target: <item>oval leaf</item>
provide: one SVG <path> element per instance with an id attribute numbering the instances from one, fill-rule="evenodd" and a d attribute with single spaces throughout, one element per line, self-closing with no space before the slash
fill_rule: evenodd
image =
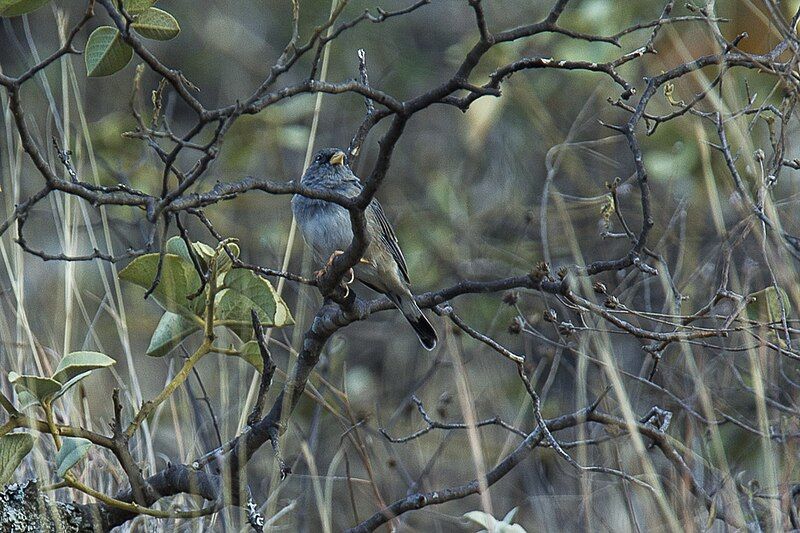
<path id="1" fill-rule="evenodd" d="M 54 400 L 62 396 L 74 385 L 91 374 L 91 371 L 88 371 L 81 374 L 75 376 L 63 383 L 60 390 L 53 396 L 53 400 Z"/>
<path id="2" fill-rule="evenodd" d="M 147 10 L 155 4 L 158 0 L 123 0 L 123 8 L 131 15 L 136 15 L 141 13 Z"/>
<path id="3" fill-rule="evenodd" d="M 288 306 L 269 282 L 266 282 L 269 284 L 269 288 L 276 300 L 276 311 L 273 320 L 273 327 L 281 327 L 295 324 L 294 320 Z"/>
<path id="4" fill-rule="evenodd" d="M 252 333 L 252 324 L 250 316 L 251 309 L 255 309 L 258 315 L 259 320 L 264 324 L 272 324 L 274 313 L 274 308 L 272 314 L 267 314 L 255 300 L 244 294 L 235 290 L 226 288 L 217 293 L 215 301 L 215 317 L 217 320 L 226 321 L 226 326 L 237 334 L 242 339 L 250 338 Z"/>
<path id="5" fill-rule="evenodd" d="M 223 273 L 229 271 L 233 265 L 233 263 L 230 256 L 223 246 L 221 247 L 219 253 L 217 261 L 217 268 L 218 272 Z M 234 242 L 230 242 L 226 244 L 227 249 L 237 260 L 241 252 L 239 246 Z"/>
<path id="6" fill-rule="evenodd" d="M 10 17 L 17 16 L 31 12 L 41 7 L 50 1 L 48 0 L 0 0 L 0 16 L 5 17 Z"/>
<path id="7" fill-rule="evenodd" d="M 194 314 L 189 296 L 197 292 L 201 283 L 199 276 L 191 263 L 176 255 L 167 253 L 164 257 L 160 281 L 153 294 L 154 298 L 165 310 L 180 314 L 191 318 Z M 135 259 L 119 273 L 120 279 L 136 284 L 144 288 L 149 289 L 156 274 L 158 262 L 158 254 L 148 254 Z"/>
<path id="8" fill-rule="evenodd" d="M 180 236 L 174 236 L 167 241 L 165 249 L 166 253 L 181 256 L 187 263 L 192 264 L 192 260 L 185 243 Z M 210 261 L 215 255 L 214 249 L 204 243 L 198 242 L 193 242 L 192 244 L 195 254 L 203 269 L 207 269 Z"/>
<path id="9" fill-rule="evenodd" d="M 160 321 L 152 337 L 146 352 L 147 355 L 155 357 L 161 357 L 167 354 L 174 348 L 180 344 L 187 336 L 202 328 L 197 322 L 171 312 L 165 312 Z"/>
<path id="10" fill-rule="evenodd" d="M 254 367 L 259 373 L 263 373 L 263 361 L 257 341 L 252 340 L 243 344 L 237 356 L 241 358 Z"/>
<path id="11" fill-rule="evenodd" d="M 132 49 L 124 43 L 118 30 L 109 26 L 100 26 L 89 37 L 84 54 L 87 75 L 91 77 L 97 77 L 110 75 L 124 68 L 132 58 Z"/>
<path id="12" fill-rule="evenodd" d="M 179 236 L 174 236 L 167 240 L 165 248 L 166 253 L 180 256 L 185 260 L 191 262 L 191 259 L 188 253 L 187 248 L 183 239 Z"/>
<path id="13" fill-rule="evenodd" d="M 23 389 L 17 391 L 17 396 L 18 408 L 20 411 L 24 411 L 31 407 L 35 406 L 39 404 L 38 400 L 28 391 Z"/>
<path id="14" fill-rule="evenodd" d="M 169 13 L 153 6 L 140 14 L 131 25 L 134 30 L 141 35 L 146 38 L 158 40 L 169 40 L 177 36 L 180 32 L 180 27 L 176 19 Z"/>
<path id="15" fill-rule="evenodd" d="M 62 384 L 59 382 L 50 378 L 45 378 L 37 376 L 27 375 L 20 375 L 15 372 L 9 372 L 8 377 L 9 381 L 13 383 L 18 392 L 23 390 L 27 391 L 31 394 L 40 402 L 51 399 L 61 390 Z"/>
<path id="16" fill-rule="evenodd" d="M 277 293 L 271 283 L 267 280 L 246 269 L 234 269 L 224 275 L 224 286 L 244 295 L 255 303 L 260 320 L 266 325 L 277 327 L 294 324 L 291 314 L 287 305 Z M 247 309 L 243 319 L 249 322 L 249 315 L 250 309 Z"/>
<path id="17" fill-rule="evenodd" d="M 57 472 L 58 476 L 63 478 L 67 472 L 87 455 L 89 450 L 92 446 L 92 442 L 84 438 L 72 437 L 62 437 L 62 446 L 56 454 L 56 458 Z"/>
<path id="18" fill-rule="evenodd" d="M 4 485 L 9 482 L 12 478 L 13 473 L 27 454 L 31 451 L 34 443 L 34 439 L 29 433 L 11 433 L 0 437 L 0 486 Z"/>
<path id="19" fill-rule="evenodd" d="M 62 358 L 57 367 L 53 379 L 63 384 L 65 384 L 74 378 L 85 373 L 88 373 L 95 369 L 107 367 L 114 365 L 116 361 L 104 354 L 98 352 L 88 351 L 73 352 Z"/>

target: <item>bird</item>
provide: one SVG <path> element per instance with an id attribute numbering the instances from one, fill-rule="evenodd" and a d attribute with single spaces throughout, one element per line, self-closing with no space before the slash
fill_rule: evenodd
<path id="1" fill-rule="evenodd" d="M 377 199 L 373 199 L 365 209 L 366 231 L 371 238 L 362 258 L 353 268 L 356 279 L 373 290 L 387 296 L 400 311 L 411 326 L 425 349 L 434 350 L 437 340 L 436 331 L 417 304 L 411 292 L 408 268 L 394 231 Z M 312 251 L 317 261 L 331 263 L 334 257 L 348 248 L 353 239 L 353 234 L 349 212 L 338 204 L 294 194 L 291 202 L 293 214 L 306 244 Z M 362 192 L 363 187 L 358 177 L 350 169 L 345 151 L 335 148 L 325 148 L 317 152 L 301 178 L 300 185 L 316 190 L 335 192 L 353 198 Z"/>

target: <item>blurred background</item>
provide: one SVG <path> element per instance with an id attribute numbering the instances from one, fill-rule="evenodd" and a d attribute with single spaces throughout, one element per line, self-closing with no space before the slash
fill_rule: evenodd
<path id="1" fill-rule="evenodd" d="M 621 257 L 630 247 L 629 239 L 602 236 L 621 231 L 616 219 L 605 220 L 609 184 L 619 177 L 619 206 L 633 229 L 641 225 L 638 192 L 626 140 L 600 123 L 622 124 L 629 113 L 608 104 L 621 93 L 608 77 L 597 73 L 538 70 L 517 73 L 502 85 L 502 98 L 481 98 L 467 113 L 439 105 L 413 116 L 397 146 L 387 178 L 377 195 L 395 228 L 417 293 L 444 288 L 464 279 L 492 279 L 530 272 L 539 260 L 558 267 Z M 454 422 L 498 416 L 528 432 L 536 426 L 514 365 L 430 314 L 442 341 L 433 353 L 424 352 L 398 312 L 382 312 L 339 332 L 328 345 L 312 382 L 327 405 L 304 397 L 290 424 L 282 450 L 294 473 L 281 482 L 268 446 L 250 462 L 248 480 L 274 531 L 342 530 L 411 491 L 439 489 L 473 480 L 478 468 L 492 468 L 521 438 L 493 425 L 479 430 L 480 460 L 471 451 L 467 431 L 434 431 L 402 445 L 386 441 L 378 427 L 399 438 L 425 426 L 410 398 L 415 393 L 434 419 Z M 162 312 L 139 288 L 116 281 L 123 264 L 46 262 L 20 252 L 10 231 L 0 239 L 2 306 L 0 314 L 0 369 L 46 374 L 65 353 L 81 349 L 102 351 L 119 361 L 114 371 L 93 376 L 61 402 L 60 419 L 107 433 L 111 389 L 119 388 L 130 409 L 158 393 L 199 340 L 192 338 L 163 359 L 143 355 Z M 650 244 L 666 261 L 655 278 L 634 269 L 598 276 L 622 302 L 645 312 L 691 314 L 711 299 L 718 283 L 720 244 L 740 219 L 740 203 L 721 157 L 707 143 L 716 137 L 713 125 L 688 115 L 641 137 L 653 189 L 655 224 Z M 162 167 L 145 142 L 121 136 L 136 127 L 129 109 L 135 60 L 119 74 L 87 79 L 80 55 L 52 66 L 23 89 L 30 125 L 55 166 L 60 168 L 49 139 L 54 136 L 73 151 L 73 161 L 82 180 L 108 185 L 120 182 L 153 193 L 160 191 Z M 580 322 L 552 297 L 523 291 L 511 306 L 498 294 L 463 296 L 451 303 L 467 323 L 525 357 L 546 418 L 585 407 L 610 383 L 598 360 L 602 345 L 620 370 L 646 378 L 654 363 L 640 342 L 597 321 L 567 338 L 541 319 L 543 310 L 555 307 L 561 320 Z M 707 428 L 682 411 L 676 397 L 693 405 L 704 395 L 757 426 L 754 402 L 741 385 L 753 386 L 747 355 L 719 344 L 675 346 L 666 352 L 654 381 L 674 396 L 635 380 L 623 381 L 633 411 L 641 417 L 654 405 L 676 411 L 670 432 L 691 451 L 773 489 L 795 476 L 797 451 L 791 441 L 773 445 L 732 423 L 714 428 L 720 445 L 711 458 Z M 147 43 L 165 64 L 179 69 L 200 91 L 197 96 L 207 108 L 223 107 L 252 94 L 291 36 L 290 4 L 276 1 L 163 1 L 158 3 L 180 22 L 182 32 L 174 41 Z M 357 49 L 365 49 L 371 85 L 406 100 L 449 78 L 478 36 L 467 1 L 439 0 L 408 15 L 377 24 L 363 23 L 331 43 L 328 81 L 357 78 Z M 578 472 L 549 449 L 541 449 L 489 490 L 490 511 L 499 518 L 518 506 L 514 522 L 529 530 L 660 530 L 664 525 L 648 492 L 615 477 Z M 364 115 L 363 97 L 348 94 L 322 96 L 317 136 L 310 138 L 316 96 L 303 94 L 237 121 L 196 190 L 250 175 L 282 181 L 300 178 L 308 145 L 347 147 Z M 132 443 L 146 473 L 199 456 L 240 432 L 259 376 L 238 358 L 211 354 Z M 94 246 L 112 246 L 117 252 L 142 246 L 151 230 L 140 211 L 118 207 L 99 210 L 76 199 L 55 194 L 35 208 L 25 225 L 28 244 L 51 253 L 89 253 Z M 310 276 L 315 268 L 299 236 L 290 241 L 290 197 L 253 192 L 205 209 L 220 234 L 238 239 L 244 261 L 279 269 L 289 248 L 288 270 Z M 58 47 L 59 26 L 81 17 L 83 3 L 56 1 L 27 17 L 1 20 L 0 61 L 3 73 L 15 74 Z M 491 49 L 471 78 L 478 85 L 496 67 L 527 55 L 606 62 L 646 43 L 650 29 L 623 36 L 621 48 L 548 34 Z M 641 91 L 644 77 L 719 49 L 705 23 L 684 21 L 664 28 L 654 44 L 659 53 L 625 65 L 620 73 Z M 606 35 L 658 18 L 664 6 L 659 2 L 570 1 L 560 24 L 577 31 Z M 20 148 L 3 93 L 0 120 L 0 172 L 5 218 L 16 204 L 41 187 L 42 180 Z M 297 323 L 272 332 L 272 352 L 278 366 L 273 398 L 321 299 L 316 289 L 275 280 Z M 716 5 L 726 39 L 747 31 L 742 49 L 763 54 L 779 41 L 762 6 L 747 0 L 732 0 Z M 478 531 L 462 514 L 487 508 L 479 496 L 406 514 L 398 525 L 408 531 Z M 774 78 L 743 70 L 728 77 L 715 104 L 733 110 L 745 105 L 748 93 L 780 100 Z M 701 529 L 707 516 L 702 505 L 685 497 L 677 476 L 654 451 L 651 460 L 684 527 Z M 485 2 L 490 29 L 505 29 L 545 17 L 551 2 Z M 135 520 L 125 527 L 137 531 L 237 530 L 246 526 L 235 511 L 196 521 Z M 745 294 L 765 288 L 761 243 L 751 238 L 736 254 L 735 289 Z M 626 439 L 576 451 L 578 461 L 640 473 L 641 467 Z M 94 451 L 81 474 L 86 483 L 113 494 L 125 479 L 112 455 Z M 795 201 L 800 185 L 785 171 L 773 192 L 785 231 L 799 232 Z M 755 149 L 768 147 L 769 129 L 755 120 L 734 137 L 746 177 L 757 173 L 747 162 Z M 18 478 L 50 478 L 51 444 L 42 438 Z M 329 15 L 329 1 L 302 1 L 301 36 L 306 36 Z M 193 114 L 167 90 L 164 111 L 176 133 L 193 126 Z M 779 281 L 797 306 L 796 263 L 775 251 Z M 673 98 L 688 100 L 715 75 L 711 70 L 678 81 Z M 368 137 L 356 173 L 368 174 L 377 152 L 378 127 Z M 307 58 L 280 80 L 282 86 L 305 79 L 310 66 Z M 602 427 L 558 434 L 566 441 L 606 436 Z M 146 70 L 142 83 L 145 106 L 159 79 Z M 353 0 L 344 13 L 347 21 L 375 3 Z M 191 238 L 216 244 L 207 230 L 191 220 Z M 797 364 L 772 364 L 763 374 L 786 372 L 793 380 Z M 670 112 L 668 99 L 657 95 L 649 112 Z M 531 326 L 516 334 L 508 326 L 519 315 Z M 687 299 L 676 309 L 668 277 Z M 201 502 L 178 497 L 175 504 L 190 507 Z M 354 286 L 360 297 L 375 297 L 366 287 Z M 460 371 L 466 376 L 467 392 L 457 387 Z M 187 169 L 193 162 L 183 154 L 178 164 Z M 791 17 L 798 2 L 781 6 Z M 11 396 L 11 387 L 3 376 L 0 387 Z M 692 14 L 679 4 L 673 16 Z M 619 409 L 613 396 L 603 408 Z M 109 23 L 101 13 L 92 24 Z M 59 490 L 58 497 L 82 499 Z"/>

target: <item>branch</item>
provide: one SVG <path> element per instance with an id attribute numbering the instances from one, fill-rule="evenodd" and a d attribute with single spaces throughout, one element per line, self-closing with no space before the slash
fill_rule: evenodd
<path id="1" fill-rule="evenodd" d="M 418 492 L 396 501 L 354 527 L 346 531 L 350 533 L 365 533 L 373 531 L 389 521 L 409 511 L 421 509 L 430 505 L 435 505 L 462 498 L 478 493 L 480 486 L 478 480 L 474 479 L 468 483 L 424 493 Z M 533 449 L 539 445 L 544 438 L 542 428 L 537 426 L 516 448 L 497 465 L 486 473 L 486 486 L 491 486 L 501 479 L 520 463 L 529 456 Z M 574 413 L 546 421 L 546 427 L 551 431 L 555 431 L 576 426 L 585 422 L 597 406 L 594 404 Z"/>

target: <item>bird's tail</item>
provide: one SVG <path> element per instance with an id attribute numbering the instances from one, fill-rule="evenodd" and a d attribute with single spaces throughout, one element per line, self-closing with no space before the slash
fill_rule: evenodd
<path id="1" fill-rule="evenodd" d="M 393 293 L 387 294 L 393 302 L 403 314 L 406 319 L 414 330 L 418 337 L 420 342 L 425 349 L 430 351 L 435 348 L 437 340 L 437 335 L 432 325 L 418 306 L 411 295 L 400 295 Z"/>

